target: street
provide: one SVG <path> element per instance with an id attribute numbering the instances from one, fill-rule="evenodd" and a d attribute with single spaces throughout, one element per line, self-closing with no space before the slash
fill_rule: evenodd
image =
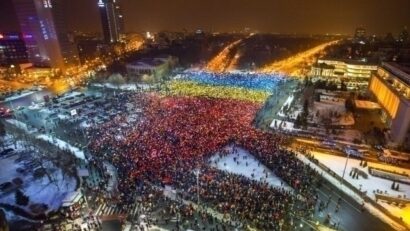
<path id="1" fill-rule="evenodd" d="M 374 216 L 367 211 L 361 211 L 361 205 L 359 204 L 347 195 L 343 193 L 333 185 L 325 181 L 319 189 L 318 187 L 318 192 L 319 200 L 325 202 L 326 204 L 330 197 L 330 202 L 327 207 L 323 211 L 321 215 L 317 210 L 314 217 L 318 219 L 323 222 L 327 214 L 330 214 L 331 218 L 331 223 L 339 223 L 338 229 L 348 231 L 360 231 L 365 230 L 378 231 L 382 231 L 393 230 L 390 226 Z M 339 198 L 341 198 L 340 209 L 336 214 L 335 210 L 336 206 L 338 202 Z"/>

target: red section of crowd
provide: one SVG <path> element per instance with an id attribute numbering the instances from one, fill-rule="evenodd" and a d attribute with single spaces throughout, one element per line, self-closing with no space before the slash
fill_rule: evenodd
<path id="1" fill-rule="evenodd" d="M 169 179 L 178 164 L 183 162 L 194 169 L 201 158 L 207 157 L 215 153 L 227 144 L 233 141 L 249 150 L 260 154 L 271 153 L 278 144 L 281 138 L 259 131 L 252 126 L 253 119 L 260 106 L 240 101 L 203 98 L 179 97 L 168 97 L 164 98 L 154 95 L 144 95 L 138 100 L 143 102 L 143 108 L 144 114 L 141 122 L 126 133 L 125 137 L 119 140 L 114 138 L 116 132 L 119 128 L 119 124 L 125 121 L 125 118 L 113 120 L 92 133 L 96 135 L 90 149 L 95 153 L 99 154 L 103 153 L 116 162 L 116 166 L 126 167 L 134 178 L 147 173 L 151 179 Z"/>

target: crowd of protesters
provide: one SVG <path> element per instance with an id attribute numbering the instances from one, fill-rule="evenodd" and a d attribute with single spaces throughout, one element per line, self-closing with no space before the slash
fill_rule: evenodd
<path id="1" fill-rule="evenodd" d="M 182 191 L 182 195 L 189 200 L 194 200 L 197 190 L 195 169 L 201 169 L 202 174 L 199 191 L 201 200 L 220 212 L 231 216 L 235 219 L 245 221 L 264 230 L 278 230 L 288 225 L 293 216 L 306 217 L 313 213 L 317 196 L 315 190 L 318 180 L 317 174 L 298 160 L 295 154 L 281 148 L 281 144 L 285 141 L 284 137 L 265 133 L 252 127 L 253 119 L 260 106 L 242 101 L 184 97 L 163 97 L 153 94 L 138 94 L 129 101 L 138 101 L 143 113 L 137 123 L 128 124 L 128 115 L 119 116 L 100 126 L 91 126 L 87 132 L 91 140 L 89 147 L 93 157 L 112 162 L 118 171 L 119 181 L 120 199 L 125 202 L 132 200 L 131 196 L 147 182 L 160 186 L 171 185 Z M 207 166 L 207 159 L 229 144 L 233 144 L 249 151 L 278 176 L 295 190 L 290 192 L 280 188 L 274 188 L 263 183 L 217 170 Z"/>

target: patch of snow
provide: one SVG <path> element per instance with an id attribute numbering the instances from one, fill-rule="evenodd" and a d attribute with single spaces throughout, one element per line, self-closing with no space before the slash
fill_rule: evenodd
<path id="1" fill-rule="evenodd" d="M 63 150 L 68 150 L 71 152 L 78 158 L 85 160 L 85 155 L 83 151 L 78 148 L 73 146 L 66 142 L 57 138 L 53 137 L 49 135 L 41 134 L 43 135 L 39 135 L 35 138 L 44 140 L 56 145 L 58 147 Z"/>
<path id="2" fill-rule="evenodd" d="M 394 196 L 402 195 L 406 195 L 406 197 L 410 198 L 410 185 L 400 184 L 400 191 L 395 191 L 391 189 L 392 182 L 393 181 L 373 176 L 368 173 L 368 168 L 362 168 L 360 165 L 360 160 L 356 159 L 349 158 L 346 169 L 346 172 L 344 178 L 346 180 L 354 186 L 362 191 L 367 191 L 367 195 L 375 201 L 375 196 L 373 191 L 380 190 Z M 312 151 L 311 154 L 322 163 L 328 167 L 339 176 L 342 176 L 346 160 L 346 158 L 338 156 L 330 155 Z M 357 168 L 362 171 L 369 175 L 367 180 L 361 177 L 358 179 L 352 179 L 349 175 L 352 168 Z M 376 167 L 371 162 L 367 165 Z"/>
<path id="3" fill-rule="evenodd" d="M 292 122 L 286 121 L 275 119 L 274 119 L 270 125 L 270 128 L 274 129 L 278 129 L 288 131 L 300 130 L 295 128 L 294 127 L 294 123 Z M 275 128 L 275 124 L 276 122 L 276 126 Z"/>
<path id="4" fill-rule="evenodd" d="M 138 89 L 147 90 L 151 88 L 152 86 L 153 85 L 145 84 L 124 84 L 118 85 L 118 86 L 111 83 L 107 83 L 101 84 L 95 83 L 97 84 L 92 84 L 92 86 L 97 87 L 103 88 L 118 89 L 131 91 L 135 91 Z"/>
<path id="5" fill-rule="evenodd" d="M 209 160 L 211 166 L 221 170 L 240 175 L 244 176 L 252 180 L 256 180 L 265 183 L 267 183 L 273 187 L 277 187 L 284 188 L 287 190 L 292 190 L 292 188 L 290 187 L 270 170 L 252 155 L 247 151 L 241 148 L 231 145 L 225 148 L 230 154 L 226 155 L 218 153 L 211 157 Z"/>
<path id="6" fill-rule="evenodd" d="M 117 175 L 117 171 L 115 167 L 111 164 L 107 162 L 104 162 L 104 165 L 109 173 L 110 177 L 110 179 L 108 181 L 107 187 L 107 191 L 112 192 L 114 192 L 117 188 L 118 182 Z"/>
<path id="7" fill-rule="evenodd" d="M 76 179 L 63 174 L 63 170 L 57 168 L 50 162 L 43 162 L 44 167 L 46 168 L 50 178 L 46 174 L 40 178 L 34 178 L 32 170 L 36 168 L 35 166 L 31 170 L 24 166 L 23 162 L 18 162 L 17 159 L 19 155 L 18 154 L 8 158 L 2 159 L 0 161 L 2 168 L 0 168 L 0 183 L 9 182 L 18 177 L 24 182 L 19 188 L 24 194 L 28 196 L 31 204 L 39 203 L 48 205 L 48 211 L 56 211 L 61 205 L 62 201 L 68 193 L 75 191 L 77 184 Z M 15 190 L 7 193 L 2 193 L 0 196 L 0 202 L 3 203 L 17 206 L 29 212 L 30 212 L 28 206 L 20 206 L 15 204 Z M 18 173 L 17 168 L 23 168 L 28 172 L 22 173 Z M 15 219 L 19 218 L 14 215 L 10 217 Z"/>
<path id="8" fill-rule="evenodd" d="M 58 114 L 57 117 L 62 120 L 69 119 L 70 117 L 70 116 L 62 114 Z"/>
<path id="9" fill-rule="evenodd" d="M 63 172 L 60 168 L 51 174 L 53 183 L 45 176 L 37 180 L 33 180 L 27 187 L 24 187 L 24 193 L 30 196 L 30 201 L 37 203 L 44 203 L 48 205 L 50 211 L 54 211 L 59 209 L 62 201 L 66 196 L 70 192 L 74 191 L 76 188 L 76 182 L 75 178 L 68 178 L 67 176 L 63 176 Z"/>
<path id="10" fill-rule="evenodd" d="M 0 169 L 0 184 L 11 180 L 15 178 L 21 176 L 16 171 L 17 168 L 22 167 L 22 164 L 20 163 L 16 163 L 15 161 L 17 158 L 16 154 L 15 156 L 9 157 L 10 158 L 1 159 L 0 162 L 2 167 Z"/>
<path id="11" fill-rule="evenodd" d="M 22 217 L 18 215 L 17 216 L 14 212 L 4 209 L 3 209 L 7 221 L 15 221 L 24 220 L 32 222 L 37 222 L 32 220 L 31 220 L 24 217 Z"/>
<path id="12" fill-rule="evenodd" d="M 14 95 L 6 98 L 4 101 L 5 102 L 7 102 L 22 98 L 33 94 L 37 91 L 28 91 L 26 92 L 22 92 L 24 93 Z"/>
<path id="13" fill-rule="evenodd" d="M 29 133 L 31 132 L 27 125 L 27 124 L 24 123 L 20 121 L 13 119 L 6 119 L 5 121 L 8 123 L 13 125 Z"/>
<path id="14" fill-rule="evenodd" d="M 91 127 L 91 125 L 86 121 L 84 121 L 80 123 L 80 127 L 85 128 Z"/>
<path id="15" fill-rule="evenodd" d="M 326 179 L 331 183 L 337 187 L 356 201 L 361 204 L 363 203 L 365 208 L 372 214 L 377 217 L 378 217 L 386 223 L 393 227 L 394 229 L 402 231 L 407 230 L 407 228 L 398 223 L 385 214 L 370 203 L 364 201 L 360 195 L 346 186 L 341 184 L 341 182 L 326 171 L 323 170 L 318 166 L 303 155 L 298 153 L 297 158 L 314 169 Z M 346 171 L 345 178 L 346 180 L 349 176 L 349 171 Z M 341 161 L 341 163 L 337 163 L 344 165 L 345 161 Z M 347 158 L 339 157 L 345 160 Z M 334 160 L 334 161 L 336 165 L 337 160 Z M 317 155 L 314 156 L 317 157 Z"/>
<path id="16" fill-rule="evenodd" d="M 326 100 L 321 101 L 319 102 L 314 102 L 314 107 L 313 105 L 311 115 L 315 115 L 313 118 L 313 122 L 318 123 L 322 123 L 323 121 L 323 117 L 326 117 L 331 119 L 331 123 L 334 125 L 350 126 L 355 124 L 355 121 L 353 116 L 352 113 L 347 113 L 346 110 L 344 102 L 340 101 L 334 102 L 336 101 Z M 330 114 L 335 112 L 341 116 L 338 118 Z"/>
<path id="17" fill-rule="evenodd" d="M 283 111 L 283 110 L 286 106 L 290 106 L 292 103 L 294 99 L 294 95 L 290 95 L 285 102 L 279 111 L 278 114 L 281 117 L 286 117 L 286 116 Z"/>

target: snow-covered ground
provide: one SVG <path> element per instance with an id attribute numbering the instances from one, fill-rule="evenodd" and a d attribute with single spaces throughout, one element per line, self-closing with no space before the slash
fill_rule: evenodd
<path id="1" fill-rule="evenodd" d="M 349 126 L 354 125 L 355 121 L 353 117 L 352 113 L 347 113 L 345 108 L 345 104 L 344 101 L 334 101 L 327 100 L 319 102 L 314 102 L 314 105 L 310 114 L 314 115 L 313 120 L 313 122 L 320 123 L 324 122 L 322 121 L 322 117 L 325 117 L 332 118 L 332 124 L 337 125 Z M 335 113 L 335 112 L 339 114 L 341 118 L 337 118 L 333 116 L 330 116 L 330 113 Z"/>
<path id="2" fill-rule="evenodd" d="M 153 85 L 145 84 L 125 84 L 117 85 L 119 86 L 110 83 L 100 84 L 99 84 L 95 83 L 97 84 L 92 84 L 92 86 L 97 87 L 103 88 L 118 89 L 131 91 L 135 91 L 138 89 L 148 90 L 149 89 L 153 87 Z"/>
<path id="3" fill-rule="evenodd" d="M 48 135 L 42 134 L 43 135 L 38 135 L 36 138 L 44 140 L 56 145 L 58 147 L 61 149 L 65 150 L 69 150 L 71 152 L 78 158 L 85 160 L 85 156 L 83 151 L 76 147 L 75 147 L 64 141 L 54 137 Z"/>
<path id="4" fill-rule="evenodd" d="M 17 154 L 0 160 L 1 167 L 0 170 L 0 183 L 9 182 L 18 177 L 24 182 L 19 188 L 24 194 L 28 196 L 30 201 L 28 206 L 18 206 L 15 202 L 15 190 L 7 193 L 3 192 L 0 195 L 0 203 L 3 203 L 17 206 L 29 212 L 30 212 L 29 206 L 33 204 L 46 204 L 48 207 L 48 211 L 52 211 L 57 210 L 60 206 L 62 201 L 67 194 L 73 191 L 75 191 L 77 183 L 75 178 L 64 176 L 62 170 L 57 168 L 49 162 L 43 163 L 51 177 L 52 183 L 46 174 L 39 178 L 35 178 L 25 165 L 29 164 L 31 162 L 31 158 L 20 161 L 18 161 L 19 154 Z M 13 219 L 20 219 L 20 217 L 15 215 L 12 211 L 6 213 L 8 220 Z M 19 168 L 25 169 L 27 172 L 21 173 L 17 172 L 18 167 Z"/>
<path id="5" fill-rule="evenodd" d="M 83 151 L 78 148 L 73 146 L 65 141 L 62 140 L 52 136 L 45 134 L 41 134 L 36 136 L 37 139 L 41 139 L 49 142 L 53 144 L 54 144 L 61 149 L 69 150 L 69 151 L 73 153 L 76 157 L 84 160 L 85 159 L 85 155 Z M 38 131 L 35 129 L 30 129 L 27 124 L 17 120 L 13 119 L 7 119 L 6 122 L 26 131 L 28 133 L 32 133 Z M 77 93 L 73 92 L 74 96 L 75 95 Z"/>
<path id="6" fill-rule="evenodd" d="M 14 100 L 25 97 L 26 96 L 28 96 L 35 93 L 37 91 L 31 90 L 26 92 L 25 92 L 11 96 L 6 98 L 4 101 L 5 102 L 13 101 Z"/>
<path id="7" fill-rule="evenodd" d="M 276 130 L 279 129 L 287 131 L 289 131 L 300 130 L 294 128 L 294 123 L 292 122 L 286 121 L 275 119 L 274 119 L 270 125 L 270 129 L 271 128 Z M 275 125 L 276 123 L 276 127 Z"/>
<path id="8" fill-rule="evenodd" d="M 80 123 L 80 127 L 84 128 L 88 128 L 92 126 L 86 121 L 84 121 Z"/>
<path id="9" fill-rule="evenodd" d="M 283 110 L 286 106 L 290 106 L 292 103 L 294 99 L 294 95 L 290 95 L 285 102 L 279 111 L 278 114 L 281 117 L 286 117 L 286 116 L 283 111 Z"/>
<path id="10" fill-rule="evenodd" d="M 360 166 L 360 160 L 352 159 L 348 160 L 346 171 L 344 178 L 348 181 L 355 187 L 363 192 L 372 199 L 375 200 L 375 195 L 373 192 L 376 190 L 380 190 L 390 195 L 394 196 L 405 195 L 408 199 L 410 196 L 410 185 L 400 184 L 400 191 L 395 191 L 391 189 L 392 181 L 373 176 L 368 173 L 368 167 L 364 168 Z M 344 167 L 347 159 L 344 157 L 335 156 L 313 151 L 312 153 L 316 159 L 334 171 L 337 175 L 342 176 Z M 340 182 L 318 167 L 301 155 L 299 155 L 299 158 L 306 163 L 308 163 L 320 172 L 331 182 L 339 187 L 354 199 L 360 203 L 364 202 L 361 197 L 347 187 L 340 184 Z M 405 222 L 410 226 L 410 217 L 406 212 L 410 211 L 409 206 L 402 208 L 378 201 L 378 203 L 386 208 L 395 216 L 402 217 Z M 376 208 L 369 203 L 365 203 L 368 210 L 375 215 L 386 221 L 398 230 L 401 230 L 400 226 L 393 221 Z M 397 172 L 410 174 L 410 170 L 376 163 L 368 163 L 368 166 L 375 167 Z M 365 179 L 359 176 L 359 179 L 353 179 L 348 175 L 353 167 L 360 169 L 368 174 L 368 179 Z"/>
<path id="11" fill-rule="evenodd" d="M 104 162 L 104 166 L 106 167 L 108 172 L 109 172 L 110 178 L 107 185 L 107 191 L 112 192 L 114 192 L 117 188 L 118 182 L 118 178 L 116 168 L 111 164 L 107 162 Z"/>
<path id="12" fill-rule="evenodd" d="M 224 171 L 244 176 L 250 179 L 265 182 L 274 187 L 282 187 L 288 190 L 293 190 L 287 184 L 278 177 L 258 160 L 247 151 L 241 148 L 232 145 L 225 147 L 229 154 L 227 155 L 221 155 L 219 152 L 210 158 L 210 165 Z"/>
<path id="13" fill-rule="evenodd" d="M 15 126 L 18 128 L 19 128 L 29 133 L 34 131 L 33 129 L 29 129 L 27 125 L 27 124 L 24 123 L 20 121 L 13 119 L 8 119 L 4 121 L 6 121 L 6 122 Z"/>
<path id="14" fill-rule="evenodd" d="M 364 168 L 360 166 L 360 160 L 349 158 L 347 166 L 345 175 L 345 179 L 349 181 L 353 185 L 357 188 L 364 192 L 367 192 L 367 194 L 370 198 L 375 199 L 373 191 L 377 190 L 386 191 L 390 195 L 396 196 L 401 195 L 401 196 L 406 195 L 406 197 L 410 198 L 410 185 L 400 184 L 400 191 L 395 191 L 391 189 L 392 181 L 377 177 L 368 174 L 368 167 Z M 322 163 L 329 167 L 333 171 L 340 176 L 342 176 L 344 167 L 347 158 L 338 156 L 330 155 L 312 151 L 311 153 Z M 368 175 L 368 180 L 361 177 L 358 179 L 352 179 L 349 175 L 352 168 L 357 168 L 367 173 Z M 369 163 L 368 166 L 381 168 L 396 171 L 401 173 L 404 172 L 410 172 L 410 170 L 385 165 Z"/>

